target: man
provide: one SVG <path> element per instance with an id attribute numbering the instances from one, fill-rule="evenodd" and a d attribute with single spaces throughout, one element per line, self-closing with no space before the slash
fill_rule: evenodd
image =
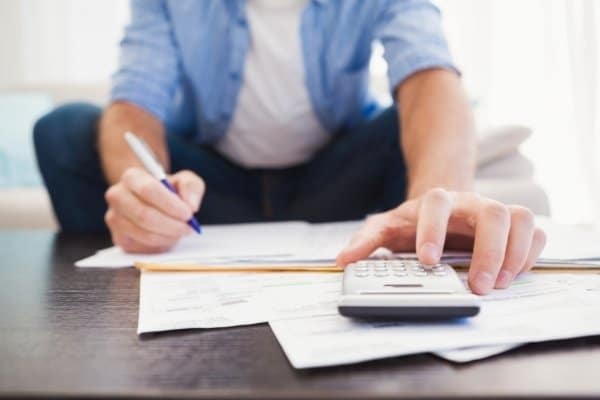
<path id="1" fill-rule="evenodd" d="M 65 105 L 37 122 L 34 133 L 39 163 L 62 229 L 72 231 L 99 231 L 108 226 L 114 243 L 131 252 L 163 252 L 190 231 L 185 222 L 195 213 L 203 223 L 304 219 L 312 221 L 355 219 L 375 213 L 337 260 L 342 265 L 367 256 L 380 245 L 399 250 L 415 249 L 423 263 L 437 263 L 444 246 L 474 249 L 469 281 L 475 293 L 486 293 L 494 287 L 507 287 L 517 273 L 530 268 L 544 247 L 544 234 L 535 227 L 531 212 L 521 207 L 504 205 L 471 193 L 475 161 L 472 114 L 442 34 L 438 9 L 426 0 L 371 1 L 283 0 L 220 0 L 190 1 L 146 0 L 132 2 L 132 19 L 121 45 L 120 68 L 114 76 L 111 103 L 103 112 L 89 105 Z M 370 99 L 366 85 L 372 41 L 380 40 L 384 47 L 395 106 L 381 112 Z M 141 168 L 122 137 L 126 130 L 144 137 L 168 171 L 180 197 L 169 192 Z"/>

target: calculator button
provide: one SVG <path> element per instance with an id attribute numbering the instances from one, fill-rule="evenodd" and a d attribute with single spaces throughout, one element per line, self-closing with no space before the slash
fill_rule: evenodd
<path id="1" fill-rule="evenodd" d="M 446 271 L 435 271 L 434 269 L 433 274 L 436 276 L 445 276 L 447 275 Z"/>
<path id="2" fill-rule="evenodd" d="M 386 271 L 375 271 L 375 276 L 378 277 L 385 277 L 389 275 L 390 274 Z"/>
<path id="3" fill-rule="evenodd" d="M 405 271 L 395 271 L 394 274 L 394 276 L 399 277 L 405 277 L 409 274 Z"/>
<path id="4" fill-rule="evenodd" d="M 375 266 L 374 269 L 376 271 L 387 271 L 387 267 L 385 266 Z"/>
<path id="5" fill-rule="evenodd" d="M 406 271 L 406 267 L 402 266 L 392 266 L 391 270 L 392 269 L 394 271 Z"/>
<path id="6" fill-rule="evenodd" d="M 414 274 L 415 276 L 422 277 L 427 276 L 427 272 L 423 271 L 415 271 Z"/>
<path id="7" fill-rule="evenodd" d="M 424 268 L 421 266 L 419 265 L 415 265 L 411 267 L 411 270 L 414 271 L 424 271 Z"/>
<path id="8" fill-rule="evenodd" d="M 433 271 L 445 271 L 445 267 L 442 265 L 438 265 L 440 264 L 436 265 L 435 265 L 432 267 Z"/>
<path id="9" fill-rule="evenodd" d="M 367 272 L 355 272 L 354 276 L 355 275 L 357 277 L 368 277 L 369 275 L 369 273 Z"/>

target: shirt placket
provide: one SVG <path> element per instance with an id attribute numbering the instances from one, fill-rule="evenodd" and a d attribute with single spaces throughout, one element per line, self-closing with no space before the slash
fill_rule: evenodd
<path id="1" fill-rule="evenodd" d="M 327 94 L 327 84 L 326 69 L 323 64 L 322 53 L 324 46 L 323 20 L 325 17 L 325 4 L 321 1 L 312 0 L 308 5 L 302 16 L 301 23 L 301 37 L 307 89 L 313 106 L 313 110 L 325 128 L 331 132 L 332 124 L 328 111 L 330 98 Z"/>
<path id="2" fill-rule="evenodd" d="M 230 30 L 230 49 L 229 64 L 225 68 L 227 75 L 221 106 L 220 115 L 224 133 L 229 125 L 234 113 L 238 95 L 240 90 L 245 58 L 249 44 L 249 32 L 247 19 L 245 9 L 245 3 L 242 1 L 237 2 L 234 12 L 234 16 Z"/>

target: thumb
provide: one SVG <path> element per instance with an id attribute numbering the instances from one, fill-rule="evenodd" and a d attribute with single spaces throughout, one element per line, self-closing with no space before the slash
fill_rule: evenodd
<path id="1" fill-rule="evenodd" d="M 169 179 L 177 191 L 179 195 L 194 213 L 198 211 L 205 191 L 205 184 L 202 178 L 193 172 L 188 170 L 184 170 L 170 176 Z"/>
<path id="2" fill-rule="evenodd" d="M 380 247 L 385 247 L 390 248 L 393 243 L 401 239 L 403 229 L 405 225 L 402 208 L 406 206 L 401 205 L 397 208 L 386 212 L 373 215 L 368 218 L 363 226 L 351 241 L 349 245 L 339 253 L 336 259 L 337 265 L 344 267 L 348 264 L 368 257 Z"/>
<path id="3" fill-rule="evenodd" d="M 379 247 L 375 240 L 370 239 L 366 238 L 362 238 L 352 242 L 345 248 L 339 253 L 336 259 L 336 265 L 344 267 L 351 263 L 368 257 Z"/>
<path id="4" fill-rule="evenodd" d="M 336 259 L 336 265 L 344 267 L 351 263 L 368 257 L 376 250 L 384 244 L 381 234 L 378 230 L 374 229 L 367 224 L 352 239 L 348 245 L 339 253 Z"/>

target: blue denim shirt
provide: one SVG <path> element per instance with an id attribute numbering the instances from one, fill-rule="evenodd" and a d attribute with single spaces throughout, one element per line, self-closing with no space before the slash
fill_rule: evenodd
<path id="1" fill-rule="evenodd" d="M 120 65 L 113 77 L 112 100 L 122 100 L 134 103 L 155 115 L 171 130 L 193 132 L 195 140 L 205 143 L 215 141 L 226 132 L 234 112 L 243 77 L 245 57 L 251 42 L 244 0 L 131 0 L 131 19 L 121 43 Z M 363 119 L 363 112 L 370 100 L 368 92 L 368 69 L 373 40 L 379 40 L 383 44 L 392 90 L 415 71 L 435 67 L 454 68 L 441 28 L 439 10 L 428 0 L 310 0 L 301 17 L 300 30 L 307 88 L 315 113 L 326 130 L 332 132 Z"/>

